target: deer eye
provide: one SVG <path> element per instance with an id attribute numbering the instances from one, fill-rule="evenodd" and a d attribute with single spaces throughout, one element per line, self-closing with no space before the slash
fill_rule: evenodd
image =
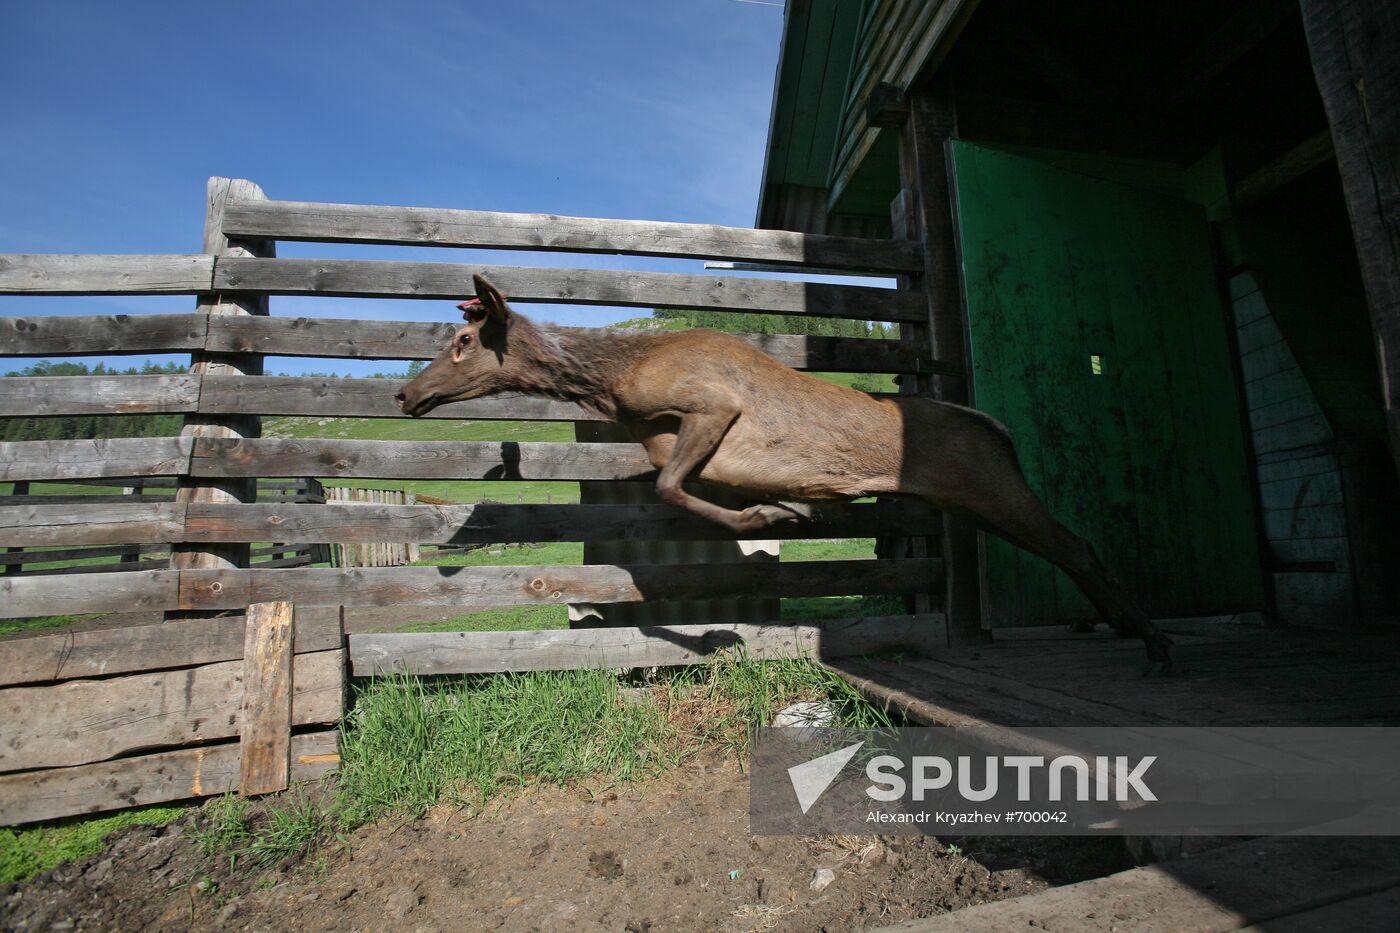
<path id="1" fill-rule="evenodd" d="M 468 334 L 460 334 L 457 339 L 458 344 L 462 347 L 466 347 L 469 346 L 472 340 L 472 335 Z"/>

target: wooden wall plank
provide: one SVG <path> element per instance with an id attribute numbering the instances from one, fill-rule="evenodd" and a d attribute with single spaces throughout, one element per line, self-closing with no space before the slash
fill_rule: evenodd
<path id="1" fill-rule="evenodd" d="M 14 687 L 0 690 L 0 714 L 6 723 L 6 741 L 0 744 L 0 770 L 8 771 L 71 766 L 105 760 L 148 748 L 202 743 L 239 734 L 243 717 L 244 661 L 238 660 L 173 671 L 135 674 L 99 680 L 76 680 L 57 685 Z M 297 726 L 338 722 L 341 716 L 344 652 L 338 649 L 295 656 L 291 720 Z"/>
<path id="2" fill-rule="evenodd" d="M 198 349 L 205 343 L 205 317 L 197 314 L 120 314 L 99 316 L 0 317 L 0 357 L 100 354 L 117 355 Z"/>
<path id="3" fill-rule="evenodd" d="M 185 374 L 168 376 L 94 376 L 16 377 L 0 378 L 0 417 L 34 417 L 76 414 L 137 414 L 194 412 L 199 396 L 199 379 Z"/>
<path id="4" fill-rule="evenodd" d="M 239 776 L 239 744 L 232 742 L 213 746 L 159 753 L 95 764 L 31 773 L 0 775 L 0 825 L 14 825 L 219 794 L 237 789 Z M 294 736 L 292 743 L 292 779 L 316 780 L 339 765 L 339 730 L 333 729 Z"/>
<path id="5" fill-rule="evenodd" d="M 366 417 L 404 417 L 393 397 L 399 387 L 392 379 L 326 379 L 314 377 L 268 377 L 206 376 L 198 410 L 207 414 L 254 412 L 264 415 Z M 439 419 L 506 420 L 554 420 L 558 421 L 599 420 L 598 416 L 573 403 L 518 395 L 502 395 L 440 406 L 424 417 Z"/>
<path id="6" fill-rule="evenodd" d="M 715 623 L 660 626 L 531 631 L 366 634 L 349 636 L 352 676 L 363 677 L 400 671 L 420 675 L 486 673 L 510 671 L 667 666 L 705 663 L 717 651 L 742 646 L 745 656 L 754 659 L 840 657 L 893 649 L 929 649 L 947 645 L 941 614 L 829 620 L 798 624 Z"/>
<path id="7" fill-rule="evenodd" d="M 212 255 L 91 255 L 53 254 L 0 254 L 0 293 L 15 294 L 81 295 L 122 294 L 192 294 L 210 289 L 214 264 Z"/>
<path id="8" fill-rule="evenodd" d="M 185 506 L 174 503 L 121 503 L 94 505 L 80 503 L 55 505 L 35 504 L 0 506 L 0 546 L 44 546 L 166 543 L 184 539 Z"/>
<path id="9" fill-rule="evenodd" d="M 290 742 L 293 712 L 293 603 L 283 601 L 251 604 L 247 611 L 244 656 L 242 660 L 242 704 L 240 728 L 240 794 L 246 796 L 283 791 L 288 785 Z"/>
<path id="10" fill-rule="evenodd" d="M 194 475 L 251 476 L 290 475 L 294 476 L 490 480 L 616 480 L 645 478 L 655 473 L 640 444 L 585 444 L 510 442 L 303 440 L 277 439 L 209 440 L 197 442 L 190 467 Z"/>
<path id="11" fill-rule="evenodd" d="M 447 246 L 740 260 L 876 271 L 916 270 L 920 259 L 903 243 L 710 225 L 423 208 L 275 201 L 234 201 L 227 207 L 223 230 L 230 235 L 289 240 Z"/>
<path id="12" fill-rule="evenodd" d="M 0 482 L 119 478 L 184 474 L 188 472 L 194 446 L 193 439 L 170 437 L 144 437 L 85 440 L 51 440 L 6 442 L 0 443 Z"/>
<path id="13" fill-rule="evenodd" d="M 741 534 L 672 506 L 657 504 L 489 504 L 463 505 L 311 504 L 289 503 L 243 505 L 189 504 L 182 536 L 188 542 L 250 542 L 272 540 L 289 543 L 366 543 L 390 541 L 453 545 L 558 540 L 708 540 L 866 537 L 881 534 L 916 534 L 938 530 L 939 513 L 918 503 L 881 502 L 865 504 L 833 504 L 822 508 L 813 519 L 782 523 Z"/>
<path id="14" fill-rule="evenodd" d="M 440 352 L 460 324 L 315 318 L 252 317 L 225 317 L 211 320 L 207 349 L 219 352 L 251 352 L 277 355 L 344 358 L 431 360 Z M 735 335 L 789 366 L 803 370 L 865 372 L 904 372 L 943 366 L 928 359 L 921 359 L 898 341 L 789 335 L 739 334 Z"/>
<path id="15" fill-rule="evenodd" d="M 144 570 L 132 572 L 95 573 L 85 578 L 80 586 L 63 575 L 28 575 L 0 577 L 0 618 L 16 618 L 115 611 L 140 612 L 159 610 L 178 603 L 179 581 L 177 572 L 166 570 Z"/>
<path id="16" fill-rule="evenodd" d="M 930 559 L 795 562 L 780 564 L 742 564 L 515 567 L 422 567 L 343 569 L 310 568 L 180 572 L 180 604 L 183 609 L 233 609 L 253 602 L 289 599 L 308 606 L 448 605 L 478 609 L 547 604 L 637 602 L 649 599 L 687 599 L 750 595 L 757 590 L 772 596 L 821 596 L 912 592 L 937 586 L 942 570 L 941 561 Z M 16 593 L 32 581 L 3 581 Z"/>
<path id="17" fill-rule="evenodd" d="M 220 258 L 214 274 L 216 290 L 287 295 L 313 294 L 352 297 L 399 297 L 456 300 L 473 296 L 472 274 L 483 274 L 516 301 L 764 312 L 887 321 L 921 320 L 926 312 L 921 294 L 874 287 L 797 282 L 766 279 L 630 271 L 494 266 L 399 261 Z"/>
<path id="18" fill-rule="evenodd" d="M 243 657 L 246 625 L 244 615 L 147 625 L 80 630 L 10 639 L 0 643 L 0 686 L 105 676 L 238 660 Z M 342 644 L 339 607 L 296 607 L 294 614 L 294 652 L 305 653 L 338 649 Z"/>

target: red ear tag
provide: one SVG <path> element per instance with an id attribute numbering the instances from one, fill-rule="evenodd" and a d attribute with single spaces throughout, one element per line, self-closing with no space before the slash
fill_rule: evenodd
<path id="1" fill-rule="evenodd" d="M 458 309 L 464 312 L 468 311 L 472 307 L 481 305 L 482 303 L 479 298 L 475 298 L 466 300 L 456 306 Z"/>

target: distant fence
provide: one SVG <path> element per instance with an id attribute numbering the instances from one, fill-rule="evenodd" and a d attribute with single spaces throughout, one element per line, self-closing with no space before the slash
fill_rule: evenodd
<path id="1" fill-rule="evenodd" d="M 942 517 L 921 504 L 886 502 L 834 505 L 812 521 L 779 524 L 748 536 L 760 539 L 876 537 L 905 544 L 881 549 L 904 556 L 869 560 L 548 566 L 274 567 L 252 564 L 251 544 L 269 541 L 375 548 L 387 541 L 442 547 L 545 541 L 733 541 L 733 532 L 655 500 L 599 504 L 440 504 L 257 499 L 252 480 L 268 477 L 399 480 L 552 480 L 650 484 L 655 472 L 636 443 L 543 443 L 261 438 L 259 416 L 401 418 L 392 384 L 380 379 L 263 376 L 263 355 L 421 361 L 435 356 L 454 324 L 268 316 L 272 294 L 458 300 L 471 294 L 472 273 L 485 273 L 519 301 L 810 315 L 901 323 L 901 340 L 746 334 L 748 342 L 799 370 L 903 374 L 903 392 L 923 392 L 931 375 L 956 372 L 931 354 L 924 248 L 916 241 L 855 239 L 701 225 L 272 201 L 249 181 L 212 179 L 203 254 L 179 256 L 0 255 L 0 293 L 37 295 L 188 294 L 200 296 L 196 313 L 0 318 L 0 357 L 190 352 L 194 364 L 187 375 L 0 378 L 0 417 L 173 412 L 189 416 L 181 437 L 0 443 L 0 483 L 168 478 L 181 484 L 171 500 L 0 504 L 0 547 L 170 547 L 169 568 L 91 575 L 78 587 L 65 575 L 0 577 L 0 617 L 157 610 L 180 625 L 212 625 L 209 614 L 272 601 L 295 601 L 299 608 L 430 605 L 466 611 L 516 606 L 626 603 L 745 597 L 901 595 L 913 600 L 916 615 L 803 625 L 715 623 L 571 632 L 465 633 L 350 637 L 348 653 L 356 675 L 391 670 L 445 673 L 555 666 L 688 663 L 741 643 L 766 656 L 849 653 L 943 638 L 941 538 Z M 415 262 L 274 258 L 276 240 L 587 252 L 725 260 L 791 269 L 845 270 L 893 277 L 897 289 L 716 275 Z M 597 416 L 569 402 L 502 395 L 444 405 L 429 418 L 593 422 Z"/>

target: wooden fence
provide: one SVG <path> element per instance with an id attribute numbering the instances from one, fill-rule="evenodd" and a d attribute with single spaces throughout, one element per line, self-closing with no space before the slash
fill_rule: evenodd
<path id="1" fill-rule="evenodd" d="M 267 200 L 251 182 L 213 178 L 202 254 L 179 256 L 0 255 L 0 293 L 43 296 L 183 293 L 199 296 L 195 313 L 0 318 L 0 356 L 191 352 L 195 364 L 183 375 L 0 378 L 0 416 L 184 412 L 188 424 L 180 437 L 0 443 L 0 481 L 39 482 L 167 477 L 180 484 L 171 501 L 0 504 L 0 547 L 172 547 L 170 568 L 93 575 L 79 588 L 60 575 L 0 577 L 0 617 L 158 609 L 178 625 L 227 625 L 207 615 L 270 601 L 295 601 L 299 608 L 417 604 L 473 609 L 551 604 L 604 604 L 717 598 L 897 594 L 914 600 L 915 615 L 792 626 L 713 623 L 572 632 L 499 632 L 350 637 L 349 656 L 356 675 L 396 669 L 434 674 L 537 667 L 685 663 L 743 641 L 756 655 L 845 654 L 945 638 L 942 604 L 941 516 L 919 505 L 885 502 L 834 505 L 810 521 L 774 526 L 752 536 L 764 539 L 876 537 L 905 544 L 881 549 L 904 556 L 872 560 L 708 564 L 346 568 L 250 566 L 249 544 L 273 540 L 297 545 L 333 541 L 352 546 L 388 541 L 456 547 L 514 542 L 636 540 L 733 540 L 732 532 L 661 503 L 439 505 L 258 500 L 250 482 L 260 477 L 651 482 L 653 470 L 635 443 L 536 443 L 260 438 L 259 415 L 400 418 L 391 381 L 263 376 L 263 355 L 416 360 L 433 358 L 455 325 L 353 319 L 309 319 L 270 316 L 268 295 L 461 299 L 472 294 L 472 273 L 484 272 L 518 301 L 815 315 L 901 323 L 902 340 L 748 334 L 743 338 L 798 370 L 902 374 L 905 392 L 925 391 L 932 375 L 956 373 L 929 352 L 929 299 L 922 285 L 926 252 L 918 241 L 852 239 L 712 226 Z M 716 275 L 390 261 L 275 259 L 275 240 L 464 247 L 663 256 L 881 274 L 898 279 L 897 289 Z M 589 421 L 596 417 L 571 403 L 507 395 L 441 406 L 430 418 Z"/>
<path id="2" fill-rule="evenodd" d="M 169 569 L 170 546 L 165 544 L 121 544 L 104 546 L 31 549 L 10 546 L 0 553 L 0 565 L 7 576 L 121 572 Z M 65 485 L 105 487 L 113 491 L 76 494 L 54 493 L 33 490 L 29 481 L 14 482 L 9 495 L 0 495 L 0 507 L 27 504 L 86 506 L 115 503 L 174 502 L 179 482 L 171 477 L 132 477 L 96 480 L 74 479 L 65 481 Z M 250 548 L 250 562 L 263 569 L 304 566 L 331 560 L 331 545 L 270 543 Z M 257 497 L 259 501 L 325 502 L 325 493 L 319 482 L 310 477 L 293 480 L 257 479 Z"/>

